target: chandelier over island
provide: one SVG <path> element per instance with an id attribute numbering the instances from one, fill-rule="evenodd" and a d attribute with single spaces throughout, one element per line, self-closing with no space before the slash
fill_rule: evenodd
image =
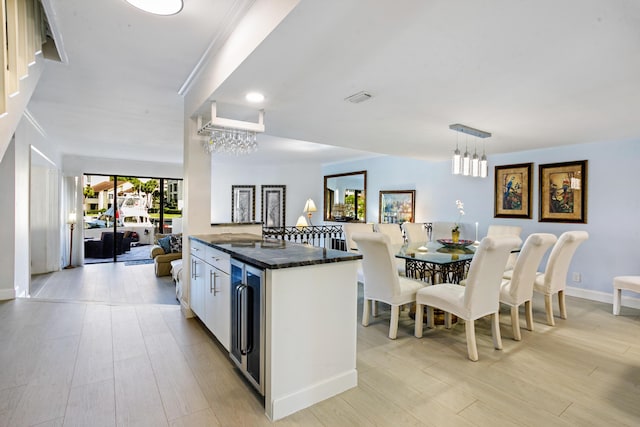
<path id="1" fill-rule="evenodd" d="M 468 151 L 468 145 L 466 146 L 464 155 L 462 157 L 457 143 L 452 159 L 452 173 L 455 175 L 461 175 L 485 178 L 487 177 L 488 171 L 487 158 L 483 147 L 483 152 L 481 157 L 478 156 L 476 148 L 472 157 Z M 491 133 L 476 129 L 460 124 L 452 124 L 448 127 L 453 130 L 480 138 L 484 138 L 491 137 Z"/>
<path id="2" fill-rule="evenodd" d="M 203 144 L 205 151 L 209 153 L 221 153 L 239 155 L 249 154 L 257 150 L 257 134 L 265 132 L 264 119 L 264 110 L 259 110 L 258 123 L 222 118 L 217 116 L 217 108 L 216 103 L 214 100 L 211 105 L 211 121 L 203 125 L 201 115 L 197 119 L 197 135 L 209 137 Z"/>

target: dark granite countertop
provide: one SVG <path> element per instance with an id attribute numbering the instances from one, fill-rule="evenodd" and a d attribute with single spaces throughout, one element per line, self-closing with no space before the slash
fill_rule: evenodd
<path id="1" fill-rule="evenodd" d="M 289 242 L 277 239 L 264 239 L 260 236 L 244 233 L 225 233 L 221 234 L 201 235 L 193 235 L 188 238 L 198 241 L 214 248 L 230 254 L 232 257 L 260 268 L 269 269 L 277 269 L 355 260 L 361 259 L 362 255 L 337 250 L 321 248 L 308 245 Z"/>

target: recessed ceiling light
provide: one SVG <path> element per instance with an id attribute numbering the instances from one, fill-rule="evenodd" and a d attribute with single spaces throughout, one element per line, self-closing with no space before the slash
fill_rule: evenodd
<path id="1" fill-rule="evenodd" d="M 250 102 L 255 103 L 263 102 L 264 100 L 264 95 L 260 93 L 256 92 L 250 92 L 246 94 L 246 100 Z"/>
<path id="2" fill-rule="evenodd" d="M 182 10 L 183 6 L 183 0 L 127 0 L 125 1 L 137 8 L 147 12 L 159 15 L 171 15 L 176 14 Z"/>

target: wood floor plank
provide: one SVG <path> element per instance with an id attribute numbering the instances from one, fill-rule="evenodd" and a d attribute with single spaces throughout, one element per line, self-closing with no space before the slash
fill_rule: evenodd
<path id="1" fill-rule="evenodd" d="M 359 386 L 272 424 L 265 416 L 263 402 L 229 360 L 228 355 L 197 319 L 185 319 L 174 300 L 163 306 L 155 304 L 164 296 L 174 298 L 148 265 L 146 270 L 118 265 L 82 267 L 48 276 L 40 292 L 59 298 L 54 302 L 33 299 L 0 302 L 0 407 L 0 426 L 73 424 L 89 411 L 92 398 L 101 401 L 93 411 L 108 414 L 108 382 L 112 383 L 116 425 L 196 425 L 247 426 L 438 425 L 521 425 L 528 426 L 603 425 L 640 426 L 640 311 L 624 307 L 622 316 L 611 315 L 611 305 L 567 297 L 568 319 L 556 318 L 556 327 L 546 325 L 543 298 L 533 295 L 535 331 L 523 331 L 523 341 L 513 342 L 508 311 L 503 310 L 500 321 L 504 350 L 494 350 L 488 320 L 476 322 L 480 361 L 468 362 L 463 322 L 450 329 L 425 329 L 424 339 L 413 338 L 413 321 L 405 310 L 401 313 L 398 340 L 387 339 L 389 310 L 381 304 L 380 315 L 366 328 L 358 324 L 357 363 Z M 360 317 L 363 299 L 359 298 L 358 311 Z M 105 304 L 93 300 L 104 298 Z"/>
<path id="2" fill-rule="evenodd" d="M 164 426 L 168 425 L 167 419 L 151 364 L 148 358 L 145 354 L 144 356 L 132 357 L 115 361 L 115 386 L 116 420 L 118 426 Z"/>
<path id="3" fill-rule="evenodd" d="M 96 382 L 101 382 L 107 380 L 113 380 L 114 375 L 113 358 L 113 340 L 110 316 L 95 317 L 91 322 L 85 322 L 83 328 L 74 372 L 72 385 L 75 387 Z"/>
<path id="4" fill-rule="evenodd" d="M 114 361 L 118 361 L 129 358 L 146 357 L 147 353 L 142 333 L 137 318 L 135 311 L 135 307 L 114 307 L 112 311 L 112 334 Z"/>
<path id="5" fill-rule="evenodd" d="M 170 422 L 170 427 L 201 427 L 208 426 L 213 427 L 222 426 L 211 409 L 207 407 L 207 409 L 175 419 Z"/>
<path id="6" fill-rule="evenodd" d="M 168 352 L 156 352 L 149 355 L 165 410 L 167 418 L 170 421 L 186 415 L 192 414 L 208 408 L 209 406 L 207 401 L 200 389 L 199 385 L 182 354 L 170 351 Z"/>
<path id="7" fill-rule="evenodd" d="M 67 427 L 81 427 L 85 426 L 100 427 L 112 427 L 116 425 L 114 384 L 114 379 L 100 382 L 94 382 L 76 387 L 71 389 L 66 408 L 63 426 Z"/>

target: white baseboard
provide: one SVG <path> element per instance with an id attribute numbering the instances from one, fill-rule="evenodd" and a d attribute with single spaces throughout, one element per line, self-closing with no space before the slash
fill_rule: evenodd
<path id="1" fill-rule="evenodd" d="M 195 316 L 189 305 L 186 301 L 181 299 L 180 301 L 181 311 L 181 312 L 185 318 L 191 318 Z"/>
<path id="2" fill-rule="evenodd" d="M 566 287 L 566 295 L 606 303 L 613 304 L 613 293 L 609 293 L 584 289 L 575 287 Z M 623 290 L 621 305 L 627 307 L 638 309 L 640 309 L 640 298 L 628 296 L 626 296 Z"/>
<path id="3" fill-rule="evenodd" d="M 271 403 L 270 411 L 267 409 L 267 416 L 271 418 L 271 421 L 275 421 L 330 397 L 334 396 L 345 391 L 357 386 L 357 371 L 354 369 L 342 374 L 304 389 L 292 394 L 275 399 Z M 266 401 L 265 405 L 270 405 Z"/>
<path id="4" fill-rule="evenodd" d="M 15 299 L 16 297 L 15 293 L 15 289 L 0 289 L 0 300 L 8 300 Z"/>

